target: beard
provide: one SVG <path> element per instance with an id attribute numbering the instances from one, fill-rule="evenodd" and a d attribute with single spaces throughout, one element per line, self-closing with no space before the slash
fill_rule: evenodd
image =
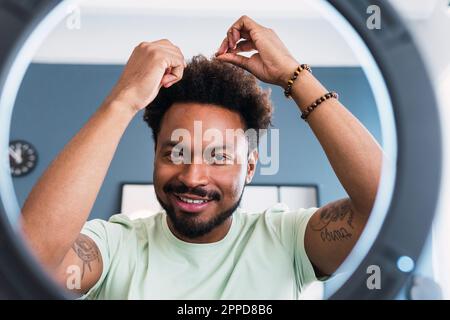
<path id="1" fill-rule="evenodd" d="M 225 222 L 235 211 L 239 206 L 242 198 L 244 187 L 238 200 L 227 209 L 216 214 L 206 222 L 199 221 L 198 217 L 194 214 L 181 213 L 177 215 L 172 205 L 163 202 L 157 194 L 156 197 L 162 207 L 166 212 L 175 230 L 184 237 L 190 239 L 195 239 L 207 234 Z M 189 193 L 204 196 L 207 192 L 202 190 L 192 189 Z M 164 192 L 168 193 L 177 188 L 170 185 L 163 187 Z M 179 187 L 178 190 L 185 191 L 178 193 L 183 193 L 187 192 L 189 188 L 185 187 Z M 213 198 L 217 199 L 219 196 L 213 193 Z"/>

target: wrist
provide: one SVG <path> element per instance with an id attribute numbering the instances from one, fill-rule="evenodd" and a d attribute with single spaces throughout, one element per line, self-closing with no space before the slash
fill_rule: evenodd
<path id="1" fill-rule="evenodd" d="M 110 112 L 119 117 L 125 121 L 131 121 L 138 112 L 138 108 L 134 108 L 130 103 L 125 100 L 113 99 L 108 99 L 101 105 L 100 109 L 104 111 Z"/>
<path id="2" fill-rule="evenodd" d="M 291 95 L 293 99 L 296 103 L 301 112 L 305 111 L 307 107 L 313 103 L 317 98 L 327 93 L 328 91 L 311 73 L 306 72 L 296 80 L 293 85 L 291 91 Z"/>
<path id="3" fill-rule="evenodd" d="M 288 82 L 293 75 L 295 71 L 300 64 L 296 60 L 292 60 L 287 63 L 285 63 L 285 67 L 284 67 L 280 77 L 279 80 L 278 84 L 281 88 L 285 89 L 287 86 Z"/>
<path id="4" fill-rule="evenodd" d="M 120 88 L 114 88 L 107 98 L 105 100 L 104 104 L 108 105 L 112 105 L 118 109 L 123 109 L 123 112 L 130 113 L 134 116 L 135 114 L 139 112 L 141 108 L 137 104 L 136 98 L 138 95 L 133 89 L 123 90 Z"/>

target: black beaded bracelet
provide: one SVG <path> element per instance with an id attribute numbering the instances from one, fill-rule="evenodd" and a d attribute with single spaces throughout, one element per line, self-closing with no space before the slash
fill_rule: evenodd
<path id="1" fill-rule="evenodd" d="M 302 110 L 301 118 L 306 121 L 309 114 L 323 102 L 331 98 L 333 98 L 338 99 L 339 97 L 337 93 L 333 91 L 329 92 L 319 98 L 313 103 L 303 111 Z"/>
<path id="2" fill-rule="evenodd" d="M 312 72 L 312 71 L 308 64 L 303 64 L 299 66 L 298 66 L 293 75 L 288 81 L 287 86 L 284 92 L 286 98 L 291 98 L 291 93 L 293 84 L 299 75 L 301 71 L 306 70 L 308 70 L 311 74 Z"/>

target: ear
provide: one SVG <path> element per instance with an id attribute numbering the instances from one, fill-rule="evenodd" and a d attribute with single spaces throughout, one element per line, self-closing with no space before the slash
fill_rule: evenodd
<path id="1" fill-rule="evenodd" d="M 248 184 L 251 182 L 256 171 L 256 167 L 259 156 L 257 149 L 255 148 L 249 153 L 248 160 L 247 170 L 246 179 L 246 184 Z"/>

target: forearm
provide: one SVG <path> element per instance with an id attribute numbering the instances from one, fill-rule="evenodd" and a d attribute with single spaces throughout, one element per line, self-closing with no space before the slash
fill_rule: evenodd
<path id="1" fill-rule="evenodd" d="M 316 108 L 308 117 L 308 123 L 320 143 L 328 158 L 333 169 L 342 185 L 347 192 L 355 209 L 361 214 L 369 214 L 371 210 L 377 191 L 381 171 L 382 157 L 382 150 L 374 138 L 362 124 L 336 99 L 329 99 Z M 292 91 L 292 97 L 301 110 L 307 107 L 327 91 L 315 77 L 307 71 L 303 71 L 294 84 Z"/>
<path id="2" fill-rule="evenodd" d="M 133 116 L 132 112 L 116 102 L 105 104 L 99 108 L 82 129 L 78 132 L 53 161 L 31 191 L 22 209 L 22 226 L 25 237 L 39 259 L 49 267 L 53 267 L 59 264 L 69 250 L 87 219 L 93 206 L 114 154 L 122 135 Z"/>

